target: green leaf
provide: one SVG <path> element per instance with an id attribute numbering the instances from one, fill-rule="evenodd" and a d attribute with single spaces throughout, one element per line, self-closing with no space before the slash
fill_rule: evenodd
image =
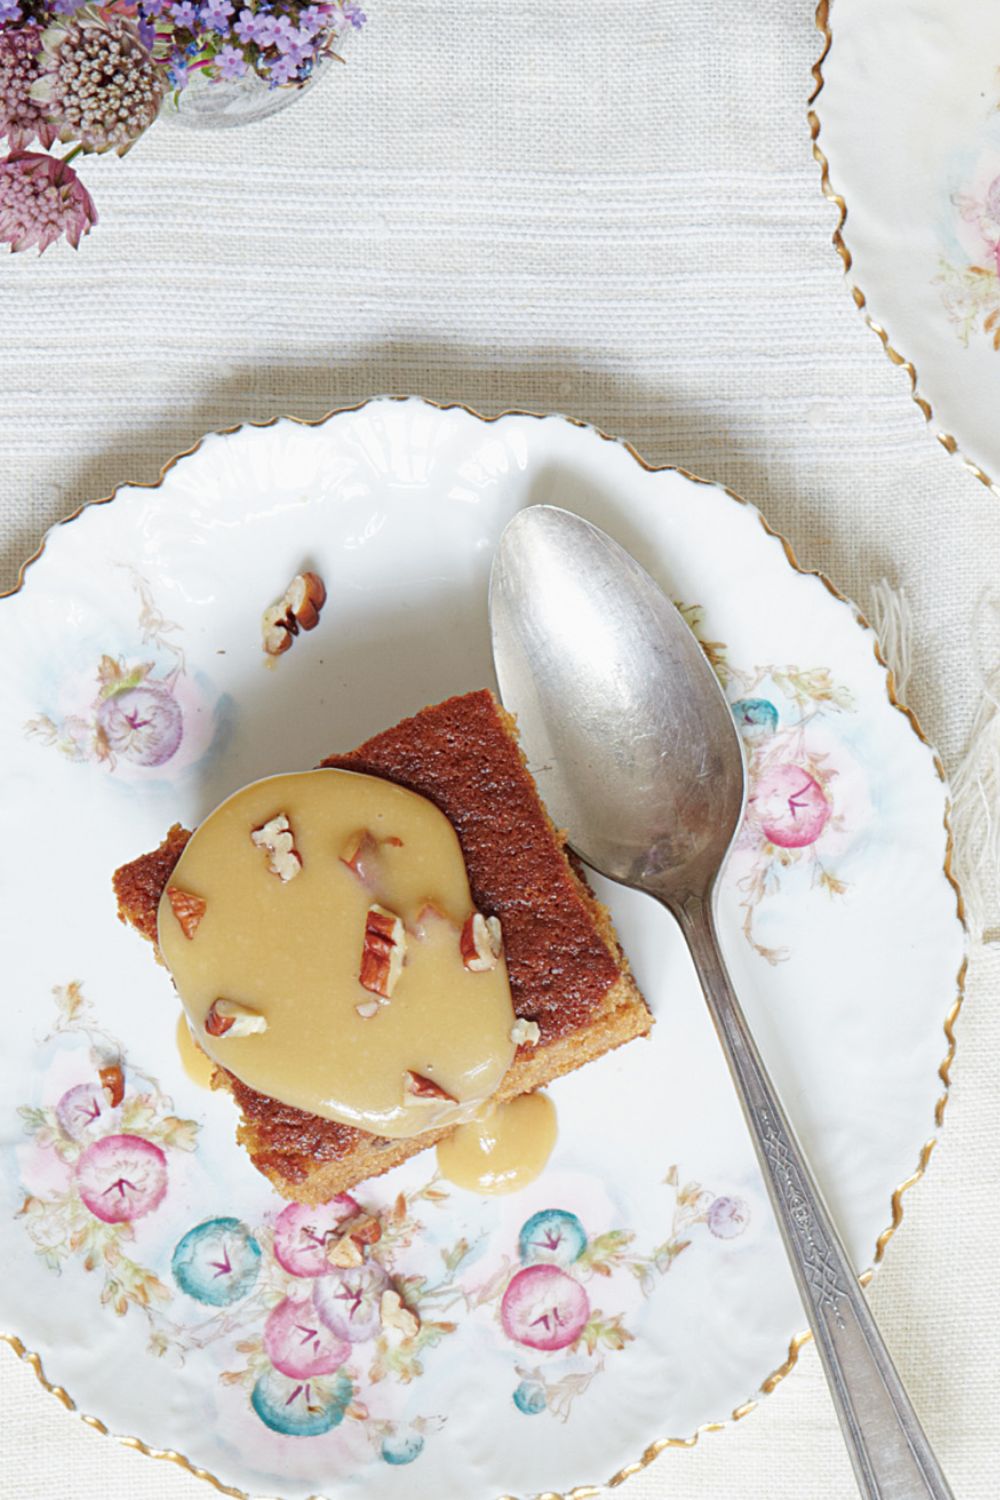
<path id="1" fill-rule="evenodd" d="M 26 1106 L 22 1106 L 17 1109 L 18 1114 L 24 1122 L 26 1132 L 33 1135 L 41 1129 L 47 1122 L 47 1113 L 43 1109 Z"/>
<path id="2" fill-rule="evenodd" d="M 575 1350 L 582 1342 L 591 1356 L 600 1348 L 617 1351 L 622 1349 L 635 1338 L 623 1325 L 621 1313 L 607 1318 L 599 1310 L 594 1310 L 581 1334 L 573 1346 Z"/>
<path id="3" fill-rule="evenodd" d="M 462 1261 L 467 1257 L 470 1248 L 469 1241 L 463 1236 L 451 1250 L 441 1250 L 441 1256 L 448 1274 L 453 1275 Z"/>
<path id="4" fill-rule="evenodd" d="M 590 1240 L 576 1263 L 577 1268 L 607 1276 L 611 1274 L 612 1269 L 624 1263 L 628 1247 L 636 1236 L 631 1232 L 620 1230 L 610 1230 Z"/>
<path id="5" fill-rule="evenodd" d="M 160 1123 L 157 1130 L 158 1137 L 162 1143 L 180 1150 L 190 1152 L 196 1149 L 198 1132 L 200 1127 L 198 1122 L 179 1118 L 169 1114 Z"/>

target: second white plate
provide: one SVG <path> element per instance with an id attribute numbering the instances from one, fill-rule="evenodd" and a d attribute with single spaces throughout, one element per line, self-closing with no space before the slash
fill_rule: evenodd
<path id="1" fill-rule="evenodd" d="M 896 364 L 906 366 L 916 400 L 939 440 L 994 489 L 1000 477 L 1000 427 L 996 419 L 1000 390 L 1000 8 L 991 0 L 881 0 L 875 7 L 864 0 L 821 0 L 816 17 L 831 44 L 819 68 L 821 84 L 810 115 L 827 193 L 840 205 L 842 220 L 835 237 L 855 299 Z"/>

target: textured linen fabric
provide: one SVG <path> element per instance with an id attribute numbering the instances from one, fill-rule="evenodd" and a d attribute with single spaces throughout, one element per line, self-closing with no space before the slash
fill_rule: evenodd
<path id="1" fill-rule="evenodd" d="M 809 0 L 761 0 L 752 6 L 708 5 L 703 0 L 547 1 L 370 0 L 370 24 L 343 67 L 272 123 L 209 136 L 160 124 L 128 159 L 78 162 L 103 219 L 83 248 L 0 259 L 0 586 L 9 586 L 46 525 L 124 480 L 152 481 L 163 462 L 211 428 L 286 412 L 308 417 L 382 390 L 464 401 L 488 413 L 512 406 L 570 412 L 630 439 L 645 456 L 722 480 L 759 505 L 807 565 L 819 567 L 863 606 L 881 575 L 907 590 L 916 622 L 911 703 L 950 766 L 961 755 L 978 699 L 970 639 L 975 604 L 994 583 L 1000 547 L 1000 502 L 931 441 L 907 388 L 851 305 L 830 240 L 836 214 L 822 197 L 805 119 L 811 67 L 821 49 Z M 905 1197 L 905 1216 L 871 1294 L 876 1314 L 961 1500 L 995 1497 L 995 1407 L 1000 1376 L 1000 1294 L 994 1259 L 1000 1224 L 996 1143 L 1000 1135 L 1000 952 L 988 945 L 974 954 L 946 1125 L 926 1179 Z M 746 1419 L 684 1451 L 668 1451 L 624 1487 L 631 1500 L 740 1496 L 742 1500 L 849 1500 L 856 1493 L 814 1350 L 806 1348 L 794 1373 Z M 187 1473 L 119 1447 L 63 1411 L 7 1349 L 0 1350 L 0 1500 L 203 1500 L 211 1491 Z"/>

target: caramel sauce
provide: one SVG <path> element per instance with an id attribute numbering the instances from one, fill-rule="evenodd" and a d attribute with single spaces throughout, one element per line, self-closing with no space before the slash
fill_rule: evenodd
<path id="1" fill-rule="evenodd" d="M 215 1064 L 194 1040 L 186 1014 L 182 1012 L 178 1019 L 176 1031 L 176 1043 L 181 1064 L 189 1079 L 197 1085 L 206 1089 L 211 1089 L 211 1083 L 215 1068 Z"/>
<path id="2" fill-rule="evenodd" d="M 469 1122 L 461 1124 L 436 1147 L 438 1167 L 442 1175 L 457 1186 L 485 1195 L 497 1195 L 514 1192 L 536 1179 L 545 1167 L 556 1142 L 557 1124 L 555 1107 L 546 1094 L 535 1093 L 520 1096 L 501 1105 L 487 1105 Z"/>
<path id="3" fill-rule="evenodd" d="M 470 970 L 463 961 L 459 935 L 474 910 L 462 853 L 453 826 L 430 801 L 383 779 L 344 770 L 327 769 L 268 778 L 242 789 L 216 809 L 192 835 L 170 876 L 158 910 L 158 941 L 200 1048 L 250 1088 L 297 1109 L 388 1137 L 409 1137 L 468 1117 L 494 1092 L 514 1057 L 512 1003 L 503 954 L 490 969 Z M 403 965 L 377 967 L 394 940 L 380 937 L 380 929 L 393 930 L 403 950 Z M 205 905 L 185 927 L 190 901 L 179 902 L 177 892 Z"/>

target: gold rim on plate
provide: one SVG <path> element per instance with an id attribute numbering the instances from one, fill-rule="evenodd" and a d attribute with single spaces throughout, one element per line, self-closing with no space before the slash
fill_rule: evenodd
<path id="1" fill-rule="evenodd" d="M 693 1449 L 703 1433 L 717 1432 L 747 1416 L 794 1368 L 801 1348 L 813 1338 L 809 1329 L 791 1338 L 786 1359 L 763 1379 L 757 1393 L 732 1411 L 728 1421 L 702 1423 L 691 1436 L 661 1438 L 649 1443 L 638 1459 L 625 1465 L 602 1484 L 578 1486 L 567 1492 L 545 1491 L 534 1500 L 595 1500 L 602 1487 L 614 1488 L 653 1462 L 666 1449 Z M 82 1413 L 68 1391 L 48 1380 L 39 1354 L 28 1349 L 16 1334 L 0 1333 L 0 1340 L 32 1368 L 40 1384 L 88 1426 L 149 1457 L 174 1463 L 234 1500 L 252 1500 L 248 1492 L 229 1485 L 179 1452 L 154 1448 L 139 1438 L 114 1434 L 100 1418 Z M 894 675 L 864 614 L 819 570 L 801 565 L 790 542 L 758 512 L 757 517 L 765 532 L 779 541 L 789 564 L 798 574 L 816 578 L 837 601 L 849 608 L 857 625 L 871 634 L 874 658 L 884 671 L 888 700 L 907 720 L 919 740 L 931 750 L 935 772 L 948 790 L 943 764 L 924 733 L 916 716 L 896 695 Z M 861 1284 L 867 1287 L 904 1215 L 903 1197 L 923 1176 L 938 1139 L 935 1134 L 922 1145 L 913 1173 L 891 1192 L 891 1221 L 876 1238 L 872 1265 L 858 1276 Z M 967 961 L 964 957 L 956 978 L 956 994 L 942 1025 L 948 1047 L 937 1071 L 943 1088 L 934 1106 L 935 1127 L 940 1130 L 949 1096 L 952 1066 L 957 1046 L 954 1028 L 964 1000 Z M 615 438 L 585 420 L 561 416 L 563 421 L 623 447 L 646 473 L 675 472 L 690 481 L 722 490 L 730 498 L 744 507 L 749 503 L 734 491 L 676 465 L 648 463 L 626 439 Z M 245 427 L 266 428 L 285 420 L 307 427 L 319 427 L 334 417 L 359 410 L 379 399 L 403 401 L 413 398 L 397 395 L 386 398 L 375 397 L 331 410 L 319 418 L 279 417 L 236 424 L 211 435 L 230 436 Z M 162 465 L 156 481 L 117 485 L 107 496 L 83 504 L 54 525 L 67 525 L 92 506 L 110 504 L 122 488 L 157 489 L 177 463 L 199 451 L 204 437 Z M 944 874 L 955 894 L 957 915 L 967 938 L 968 934 L 961 891 L 953 870 L 954 845 L 950 819 L 950 801 L 946 800 L 944 823 L 946 835 Z M 547 414 L 510 408 L 489 418 L 463 403 L 418 398 L 439 411 L 459 410 L 488 425 L 511 416 L 545 420 Z M 23 587 L 27 570 L 43 555 L 49 531 L 45 532 L 37 550 L 21 565 L 15 585 L 0 596 L 10 598 Z M 829 49 L 828 0 L 820 0 L 816 20 L 828 39 L 823 57 Z M 873 322 L 894 362 L 902 362 Z M 929 420 L 931 408 L 915 396 Z M 823 161 L 825 186 L 825 159 L 815 144 L 816 157 Z M 849 253 L 842 247 L 847 267 L 850 263 Z M 497 1500 L 518 1500 L 508 1494 Z M 989 485 L 989 478 L 973 469 Z"/>
<path id="2" fill-rule="evenodd" d="M 937 426 L 931 402 L 920 390 L 918 371 L 913 363 L 895 347 L 886 328 L 875 320 L 868 311 L 866 294 L 851 276 L 854 258 L 846 242 L 843 231 L 848 215 L 848 207 L 844 198 L 831 184 L 828 158 L 820 146 L 821 122 L 815 107 L 825 85 L 823 65 L 834 43 L 830 20 L 831 0 L 818 0 L 814 22 L 823 37 L 823 49 L 811 69 L 815 87 L 808 100 L 807 118 L 810 130 L 813 156 L 820 168 L 822 193 L 838 209 L 838 221 L 833 232 L 832 241 L 841 260 L 849 291 L 866 324 L 877 336 L 890 363 L 903 370 L 908 378 L 911 398 L 918 407 L 936 439 L 948 453 L 958 458 L 964 468 L 995 494 L 1000 494 L 1000 487 L 984 469 L 962 451 L 956 438 Z"/>

